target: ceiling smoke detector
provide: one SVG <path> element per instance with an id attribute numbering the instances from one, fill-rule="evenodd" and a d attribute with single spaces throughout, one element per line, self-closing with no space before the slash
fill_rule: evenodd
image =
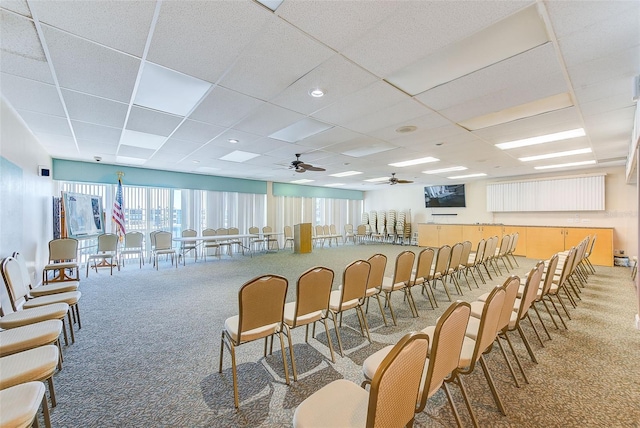
<path id="1" fill-rule="evenodd" d="M 418 128 L 415 126 L 404 126 L 397 128 L 395 131 L 398 133 L 408 133 L 413 132 Z"/>

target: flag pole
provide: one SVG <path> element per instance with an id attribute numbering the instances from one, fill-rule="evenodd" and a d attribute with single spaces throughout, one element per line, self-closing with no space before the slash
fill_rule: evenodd
<path id="1" fill-rule="evenodd" d="M 112 211 L 112 220 L 115 225 L 115 229 L 120 241 L 122 241 L 124 237 L 124 208 L 122 198 L 123 198 L 122 191 L 122 179 L 125 175 L 125 173 L 121 171 L 115 171 L 118 178 L 118 189 L 116 193 L 116 199 L 114 203 L 114 207 Z"/>

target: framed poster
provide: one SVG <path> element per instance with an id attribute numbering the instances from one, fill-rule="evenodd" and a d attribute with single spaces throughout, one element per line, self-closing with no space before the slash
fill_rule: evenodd
<path id="1" fill-rule="evenodd" d="M 63 202 L 65 215 L 65 219 L 68 237 L 79 239 L 91 238 L 104 233 L 105 227 L 104 223 L 102 197 L 98 196 L 67 192 L 63 192 Z"/>

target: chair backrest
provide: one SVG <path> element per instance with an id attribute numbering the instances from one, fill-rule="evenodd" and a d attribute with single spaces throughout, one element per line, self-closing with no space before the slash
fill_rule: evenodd
<path id="1" fill-rule="evenodd" d="M 498 323 L 497 330 L 501 331 L 508 327 L 509 324 L 520 285 L 520 277 L 513 275 L 506 279 L 502 286 L 505 291 L 505 296 L 503 306 Z"/>
<path id="2" fill-rule="evenodd" d="M 239 233 L 239 229 L 240 228 L 232 227 L 228 229 L 228 234 L 231 235 L 238 235 Z"/>
<path id="3" fill-rule="evenodd" d="M 478 244 L 476 252 L 474 261 L 474 265 L 476 265 L 480 263 L 484 260 L 484 253 L 486 248 L 487 242 L 486 240 L 482 239 L 481 239 Z"/>
<path id="4" fill-rule="evenodd" d="M 254 226 L 250 227 L 249 228 L 249 234 L 256 234 L 256 235 L 260 233 L 259 228 Z M 204 235 L 204 232 L 203 233 Z"/>
<path id="5" fill-rule="evenodd" d="M 351 224 L 345 224 L 344 229 L 346 235 L 352 235 L 353 233 L 353 225 Z"/>
<path id="6" fill-rule="evenodd" d="M 216 235 L 221 236 L 228 235 L 229 233 L 227 228 L 219 228 L 217 229 L 216 230 Z"/>
<path id="7" fill-rule="evenodd" d="M 517 247 L 517 245 L 519 237 L 519 233 L 517 232 L 516 232 L 512 234 L 511 245 L 509 251 L 510 254 L 514 253 Z"/>
<path id="8" fill-rule="evenodd" d="M 317 225 L 315 226 L 315 230 L 316 236 L 318 236 L 319 237 L 324 235 L 324 230 L 322 226 L 323 225 Z"/>
<path id="9" fill-rule="evenodd" d="M 451 304 L 437 321 L 431 341 L 431 348 L 428 368 L 422 389 L 422 393 L 418 397 L 418 406 L 415 412 L 423 412 L 428 399 L 439 389 L 443 382 L 453 371 L 457 369 L 467 326 L 471 312 L 471 308 L 469 302 L 457 301 Z"/>
<path id="10" fill-rule="evenodd" d="M 498 330 L 498 324 L 504 304 L 505 296 L 506 292 L 503 286 L 496 286 L 490 293 L 485 302 L 481 316 L 480 323 L 470 364 L 467 368 L 461 367 L 465 373 L 470 373 L 474 368 L 476 363 L 480 358 L 485 350 L 492 344 L 496 337 Z"/>
<path id="11" fill-rule="evenodd" d="M 78 241 L 73 238 L 60 238 L 49 241 L 49 261 L 51 262 L 67 260 L 77 260 Z"/>
<path id="12" fill-rule="evenodd" d="M 415 401 L 420 387 L 422 375 L 427 355 L 429 338 L 426 334 L 419 332 L 414 332 L 406 335 L 394 346 L 380 364 L 372 380 L 369 397 L 366 428 L 383 427 L 406 426 L 415 417 Z"/>
<path id="13" fill-rule="evenodd" d="M 242 286 L 239 291 L 239 310 L 238 333 L 238 343 L 242 343 L 242 333 L 260 327 L 282 322 L 284 311 L 284 306 L 288 285 L 287 279 L 281 276 L 275 275 L 264 275 L 255 278 L 249 281 Z"/>
<path id="14" fill-rule="evenodd" d="M 592 238 L 591 237 L 591 242 L 589 248 L 589 249 L 586 255 L 587 258 L 592 254 L 594 246 L 596 241 L 597 235 L 594 234 Z"/>
<path id="15" fill-rule="evenodd" d="M 365 236 L 367 233 L 367 226 L 363 224 L 357 226 L 357 235 L 361 236 Z"/>
<path id="16" fill-rule="evenodd" d="M 337 233 L 337 229 L 335 225 L 336 224 L 331 224 L 330 227 L 330 232 L 332 235 L 336 235 Z"/>
<path id="17" fill-rule="evenodd" d="M 450 258 L 449 269 L 453 269 L 454 271 L 460 268 L 459 267 L 459 266 L 462 259 L 463 245 L 462 243 L 456 243 L 451 249 L 451 254 Z"/>
<path id="18" fill-rule="evenodd" d="M 487 239 L 487 243 L 485 249 L 484 256 L 484 260 L 485 262 L 495 257 L 495 251 L 497 247 L 498 237 L 494 236 Z"/>
<path id="19" fill-rule="evenodd" d="M 445 245 L 438 249 L 434 271 L 436 273 L 445 274 L 447 269 L 450 258 L 451 252 L 451 246 Z"/>
<path id="20" fill-rule="evenodd" d="M 543 285 L 542 289 L 541 298 L 545 296 L 551 288 L 556 269 L 559 261 L 559 254 L 555 253 L 551 258 L 547 267 L 547 271 L 545 276 Z"/>
<path id="21" fill-rule="evenodd" d="M 461 243 L 463 247 L 462 253 L 460 259 L 460 265 L 464 265 L 464 266 L 468 265 L 468 261 L 472 248 L 472 243 L 469 241 L 465 241 Z"/>
<path id="22" fill-rule="evenodd" d="M 115 234 L 109 234 L 103 234 L 98 236 L 98 247 L 97 252 L 117 252 L 118 236 Z"/>
<path id="23" fill-rule="evenodd" d="M 160 231 L 155 234 L 155 250 L 166 250 L 172 248 L 172 233 L 165 231 Z"/>
<path id="24" fill-rule="evenodd" d="M 522 299 L 518 312 L 518 319 L 521 319 L 525 317 L 529 308 L 536 298 L 544 270 L 544 262 L 540 261 L 536 265 L 529 273 L 525 285 L 521 299 Z"/>
<path id="25" fill-rule="evenodd" d="M 7 257 L 2 261 L 1 270 L 9 298 L 11 302 L 12 309 L 16 311 L 23 305 L 27 298 L 29 290 L 28 287 L 28 282 L 24 282 L 24 277 L 19 264 L 14 257 Z"/>
<path id="26" fill-rule="evenodd" d="M 33 286 L 31 279 L 30 273 L 26 264 L 25 258 L 18 252 L 14 252 L 12 256 L 18 264 L 22 277 L 23 284 L 31 290 Z"/>
<path id="27" fill-rule="evenodd" d="M 564 261 L 562 271 L 558 283 L 558 287 L 562 286 L 570 274 L 576 250 L 575 247 L 572 247 L 566 257 Z"/>
<path id="28" fill-rule="evenodd" d="M 502 238 L 500 245 L 499 253 L 498 253 L 501 257 L 505 255 L 509 250 L 511 246 L 511 235 L 505 234 Z"/>
<path id="29" fill-rule="evenodd" d="M 296 291 L 296 307 L 293 327 L 295 327 L 297 322 L 297 317 L 319 311 L 326 311 L 328 308 L 330 295 L 334 277 L 334 271 L 325 267 L 314 267 L 304 272 L 298 279 Z"/>
<path id="30" fill-rule="evenodd" d="M 396 258 L 393 280 L 393 284 L 404 283 L 406 286 L 410 284 L 414 261 L 415 259 L 415 253 L 407 250 L 400 253 Z"/>
<path id="31" fill-rule="evenodd" d="M 191 229 L 186 229 L 181 232 L 181 236 L 184 237 L 195 237 L 197 236 L 197 232 L 195 230 Z"/>
<path id="32" fill-rule="evenodd" d="M 273 232 L 271 226 L 265 226 L 262 228 L 262 232 L 265 233 L 271 233 Z"/>
<path id="33" fill-rule="evenodd" d="M 370 263 L 364 260 L 356 260 L 345 267 L 343 274 L 342 290 L 340 304 L 340 310 L 342 310 L 342 304 L 351 300 L 364 298 L 370 272 Z"/>
<path id="34" fill-rule="evenodd" d="M 417 263 L 416 272 L 414 278 L 414 284 L 422 283 L 429 279 L 430 279 L 431 269 L 435 255 L 435 250 L 432 248 L 425 248 L 419 253 Z"/>
<path id="35" fill-rule="evenodd" d="M 143 244 L 144 236 L 141 232 L 135 231 L 130 232 L 125 233 L 124 249 L 142 249 Z"/>
<path id="36" fill-rule="evenodd" d="M 327 236 L 331 234 L 330 227 L 327 225 L 325 225 L 321 228 L 323 228 L 323 234 Z"/>
<path id="37" fill-rule="evenodd" d="M 289 238 L 293 238 L 293 234 L 292 229 L 290 226 L 284 226 L 284 235 L 285 239 Z"/>
<path id="38" fill-rule="evenodd" d="M 379 253 L 373 255 L 367 260 L 371 266 L 366 289 L 379 288 L 382 284 L 386 267 L 387 259 L 385 255 Z"/>
<path id="39" fill-rule="evenodd" d="M 152 251 L 154 248 L 155 250 L 156 242 L 156 236 L 160 231 L 157 230 L 155 231 L 150 232 L 150 243 Z"/>

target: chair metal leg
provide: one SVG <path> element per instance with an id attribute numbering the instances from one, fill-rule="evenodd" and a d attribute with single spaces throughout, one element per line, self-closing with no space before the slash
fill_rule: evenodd
<path id="1" fill-rule="evenodd" d="M 537 308 L 535 305 L 535 300 L 532 304 L 532 306 L 545 332 L 549 339 L 550 340 L 552 340 L 548 330 L 545 325 Z"/>
<path id="2" fill-rule="evenodd" d="M 458 428 L 462 428 L 462 424 L 460 420 L 460 417 L 446 382 L 445 381 L 442 385 L 446 396 L 451 408 L 455 418 Z"/>
<path id="3" fill-rule="evenodd" d="M 413 317 L 419 317 L 419 314 L 412 295 L 410 287 L 405 287 L 404 289 L 405 295 L 408 301 L 408 303 L 412 312 Z"/>
<path id="4" fill-rule="evenodd" d="M 392 319 L 394 326 L 397 326 L 396 318 L 392 306 L 390 299 L 391 295 L 391 292 L 385 292 L 385 302 L 388 306 L 390 310 L 391 316 L 392 314 Z"/>
<path id="5" fill-rule="evenodd" d="M 219 373 L 222 373 L 223 357 L 223 351 L 225 346 L 224 337 L 224 333 L 223 331 L 221 338 L 220 354 L 219 363 Z"/>
<path id="6" fill-rule="evenodd" d="M 280 340 L 282 356 L 283 364 L 285 375 L 285 380 L 287 385 L 290 385 L 290 382 L 288 370 L 288 363 L 287 365 L 285 350 L 283 336 L 282 338 L 283 333 L 281 330 L 278 334 Z M 293 356 L 293 353 L 290 354 Z M 290 350 L 292 349 L 291 347 Z"/>
<path id="7" fill-rule="evenodd" d="M 446 281 L 445 280 L 446 276 L 444 276 L 440 278 L 441 283 L 442 281 L 443 287 L 447 295 L 450 302 L 452 301 L 451 296 L 448 289 L 446 285 Z M 435 281 L 434 284 L 435 286 Z"/>
<path id="8" fill-rule="evenodd" d="M 548 306 L 543 296 L 542 300 L 541 300 L 547 311 L 550 317 L 556 328 L 557 329 L 559 329 L 559 327 Z"/>
<path id="9" fill-rule="evenodd" d="M 334 312 L 330 311 L 333 321 L 334 325 L 334 329 L 337 337 L 339 347 L 339 351 L 342 358 L 344 356 L 343 351 L 341 339 L 336 318 L 336 314 Z"/>
<path id="10" fill-rule="evenodd" d="M 512 365 L 506 354 L 506 353 L 502 344 L 499 336 L 496 336 L 496 341 L 501 352 L 504 358 L 509 370 L 512 377 L 516 386 L 516 387 L 520 388 L 520 385 Z"/>
<path id="11" fill-rule="evenodd" d="M 47 379 L 47 382 L 49 387 L 49 391 L 51 402 L 52 407 L 56 407 L 57 404 L 55 394 L 55 390 L 53 381 L 53 377 L 52 376 Z"/>
<path id="12" fill-rule="evenodd" d="M 329 333 L 328 325 L 326 319 L 327 318 L 323 318 L 323 323 L 324 325 L 330 352 L 332 363 L 335 363 L 335 358 L 334 351 L 332 343 L 332 340 Z M 315 322 L 314 324 L 314 330 L 315 328 Z"/>
<path id="13" fill-rule="evenodd" d="M 561 316 L 557 307 L 551 296 L 549 296 L 549 299 L 553 306 L 564 327 L 565 329 L 569 329 L 568 328 L 566 324 Z M 566 308 L 565 309 L 566 311 Z"/>
<path id="14" fill-rule="evenodd" d="M 367 340 L 368 338 L 369 343 L 372 343 L 371 340 L 367 323 L 366 318 L 362 310 L 361 306 L 357 306 L 356 308 L 356 312 L 359 313 L 361 318 L 362 318 L 362 322 L 364 326 L 364 331 L 365 329 Z"/>
<path id="15" fill-rule="evenodd" d="M 297 382 L 297 370 L 291 338 L 291 332 L 287 325 L 283 323 L 283 325 L 288 342 L 290 358 L 291 359 L 292 367 L 294 382 Z M 308 329 L 308 324 L 307 326 L 307 331 Z M 286 366 L 286 362 L 285 360 L 285 364 Z"/>
<path id="16" fill-rule="evenodd" d="M 43 396 L 42 405 L 43 412 L 43 416 L 45 427 L 46 428 L 51 428 L 50 414 L 46 398 L 46 396 Z M 37 426 L 37 416 L 34 422 L 34 426 Z"/>
<path id="17" fill-rule="evenodd" d="M 385 313 L 381 302 L 380 299 L 379 293 L 374 295 L 374 296 L 376 299 L 377 300 L 381 315 L 382 315 L 383 321 L 385 326 L 389 326 L 388 325 Z"/>
<path id="18" fill-rule="evenodd" d="M 507 331 L 504 331 L 503 334 L 504 338 L 506 339 L 511 351 L 515 358 L 520 371 L 523 376 L 524 381 L 528 384 L 529 383 L 528 379 L 517 354 L 510 339 Z"/>
<path id="19" fill-rule="evenodd" d="M 463 398 L 466 407 L 471 417 L 474 428 L 479 428 L 478 422 L 474 412 L 473 411 L 464 383 L 461 377 L 457 375 L 455 375 L 456 382 L 460 388 Z"/>
<path id="20" fill-rule="evenodd" d="M 518 322 L 517 328 L 517 332 L 518 331 L 529 354 L 532 361 L 537 364 L 538 363 L 536 358 L 530 345 L 521 327 Z"/>
<path id="21" fill-rule="evenodd" d="M 479 359 L 481 367 L 486 378 L 493 396 L 495 402 L 501 413 L 506 417 L 506 411 L 502 402 L 500 398 L 489 370 L 483 355 L 481 355 Z"/>

